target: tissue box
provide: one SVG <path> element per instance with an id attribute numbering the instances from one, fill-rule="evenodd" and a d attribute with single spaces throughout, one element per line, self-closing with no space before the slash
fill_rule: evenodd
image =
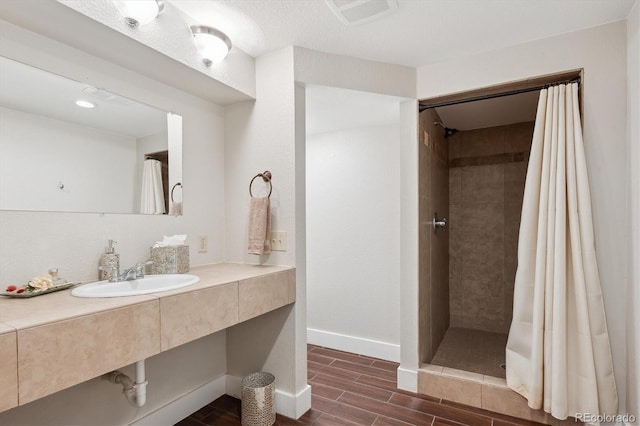
<path id="1" fill-rule="evenodd" d="M 172 246 L 151 248 L 152 274 L 162 274 L 185 273 L 189 272 L 190 268 L 189 253 L 189 245 L 179 245 L 177 246 Z"/>

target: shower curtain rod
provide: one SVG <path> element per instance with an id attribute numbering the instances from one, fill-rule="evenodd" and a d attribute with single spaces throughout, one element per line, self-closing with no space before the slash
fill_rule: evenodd
<path id="1" fill-rule="evenodd" d="M 459 100 L 447 101 L 431 104 L 419 104 L 419 113 L 427 109 L 447 106 L 472 102 L 503 97 L 545 89 L 555 85 L 575 83 L 581 83 L 581 78 L 580 76 L 567 80 L 549 83 L 544 84 L 522 89 L 508 91 L 499 93 L 477 96 Z"/>

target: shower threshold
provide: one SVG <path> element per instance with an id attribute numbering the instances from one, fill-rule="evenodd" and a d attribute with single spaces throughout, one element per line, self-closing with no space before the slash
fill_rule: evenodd
<path id="1" fill-rule="evenodd" d="M 418 371 L 418 393 L 495 412 L 522 419 L 550 425 L 568 425 L 573 424 L 574 419 L 562 421 L 556 420 L 542 410 L 534 410 L 528 407 L 527 400 L 506 386 L 505 369 L 500 367 L 505 361 L 506 334 L 452 327 L 447 332 L 430 364 L 422 364 Z"/>

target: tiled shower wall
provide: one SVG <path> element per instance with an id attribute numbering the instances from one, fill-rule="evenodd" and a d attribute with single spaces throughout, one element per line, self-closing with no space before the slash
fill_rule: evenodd
<path id="1" fill-rule="evenodd" d="M 432 222 L 433 216 L 437 211 L 439 217 L 449 217 L 448 151 L 443 129 L 434 125 L 434 121 L 441 121 L 435 110 L 426 110 L 420 114 L 419 127 L 419 246 L 419 312 L 420 360 L 424 363 L 430 362 L 449 327 L 449 291 L 448 274 L 449 252 L 449 236 L 447 232 L 434 233 Z"/>
<path id="2" fill-rule="evenodd" d="M 450 326 L 507 333 L 511 322 L 514 280 L 517 266 L 517 246 L 522 202 L 528 157 L 533 133 L 533 121 L 497 127 L 459 132 L 448 139 L 449 171 L 449 276 Z"/>

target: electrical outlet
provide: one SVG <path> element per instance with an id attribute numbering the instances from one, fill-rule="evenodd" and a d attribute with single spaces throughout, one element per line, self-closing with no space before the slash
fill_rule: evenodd
<path id="1" fill-rule="evenodd" d="M 198 236 L 198 252 L 200 253 L 204 253 L 208 252 L 208 237 L 205 235 L 200 235 L 202 236 Z"/>
<path id="2" fill-rule="evenodd" d="M 284 231 L 271 231 L 271 249 L 274 251 L 287 251 L 287 233 Z"/>

